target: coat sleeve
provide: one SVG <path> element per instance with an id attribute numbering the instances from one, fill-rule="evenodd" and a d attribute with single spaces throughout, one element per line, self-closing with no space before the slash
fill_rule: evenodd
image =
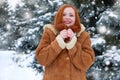
<path id="1" fill-rule="evenodd" d="M 72 49 L 69 50 L 69 54 L 72 62 L 75 67 L 83 71 L 85 71 L 93 64 L 94 60 L 94 52 L 91 46 L 90 36 L 88 34 L 85 38 L 84 40 L 84 37 L 82 41 L 77 40 L 76 44 L 75 45 Z"/>
<path id="2" fill-rule="evenodd" d="M 54 36 L 49 34 L 51 34 L 51 31 L 49 29 L 45 29 L 45 31 L 44 31 L 39 44 L 38 43 L 38 47 L 36 49 L 36 55 L 35 56 L 39 64 L 44 65 L 42 66 L 47 66 L 53 62 L 61 51 L 62 49 L 59 45 L 56 39 L 55 39 L 52 41 L 50 41 L 50 36 Z"/>

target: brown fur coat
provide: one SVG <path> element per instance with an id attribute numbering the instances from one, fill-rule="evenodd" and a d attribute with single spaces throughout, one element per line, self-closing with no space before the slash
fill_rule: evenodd
<path id="1" fill-rule="evenodd" d="M 94 52 L 91 46 L 90 36 L 89 36 L 88 32 L 85 31 L 85 28 L 82 24 L 81 27 L 81 31 L 77 33 L 76 37 L 73 41 L 72 39 L 72 43 L 67 46 L 67 48 L 63 49 L 64 47 L 65 46 L 60 44 L 62 44 L 62 42 L 60 38 L 56 38 L 58 35 L 59 31 L 54 28 L 54 25 L 48 24 L 44 26 L 44 30 L 43 35 L 38 46 L 36 50 L 36 58 L 41 65 L 45 66 L 45 70 L 43 80 L 86 80 L 86 72 L 89 67 L 93 64 L 94 60 Z"/>

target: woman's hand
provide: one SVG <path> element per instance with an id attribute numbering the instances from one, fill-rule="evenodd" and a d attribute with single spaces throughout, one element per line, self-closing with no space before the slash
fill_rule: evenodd
<path id="1" fill-rule="evenodd" d="M 66 29 L 62 29 L 64 30 L 60 31 L 60 36 L 64 39 L 68 37 L 68 33 Z"/>
<path id="2" fill-rule="evenodd" d="M 71 40 L 75 34 L 71 29 L 68 29 L 67 32 L 67 37 L 70 37 Z"/>

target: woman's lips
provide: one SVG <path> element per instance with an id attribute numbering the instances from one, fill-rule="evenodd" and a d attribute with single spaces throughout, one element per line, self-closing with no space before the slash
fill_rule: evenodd
<path id="1" fill-rule="evenodd" d="M 71 20 L 67 20 L 63 22 L 66 24 L 70 24 L 71 22 Z"/>

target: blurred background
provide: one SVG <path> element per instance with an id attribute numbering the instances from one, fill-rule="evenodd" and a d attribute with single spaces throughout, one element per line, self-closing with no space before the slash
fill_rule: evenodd
<path id="1" fill-rule="evenodd" d="M 38 64 L 35 58 L 35 50 L 38 45 L 40 39 L 43 31 L 43 27 L 45 24 L 52 23 L 55 15 L 59 7 L 64 4 L 68 3 L 73 5 L 78 9 L 82 25 L 83 24 L 86 28 L 86 32 L 87 30 L 90 34 L 92 43 L 92 46 L 95 52 L 95 62 L 90 68 L 87 72 L 87 80 L 120 80 L 120 28 L 120 0 L 0 0 L 0 63 L 2 71 L 0 74 L 0 80 L 15 80 L 19 78 L 15 76 L 20 76 L 19 79 L 21 79 L 21 78 L 22 74 L 26 75 L 22 79 L 23 80 L 27 79 L 32 80 L 42 80 L 42 76 L 44 72 L 44 67 Z M 25 71 L 27 72 L 22 72 Z M 31 77 L 29 76 L 32 75 Z M 5 77 L 8 76 L 10 77 Z"/>

